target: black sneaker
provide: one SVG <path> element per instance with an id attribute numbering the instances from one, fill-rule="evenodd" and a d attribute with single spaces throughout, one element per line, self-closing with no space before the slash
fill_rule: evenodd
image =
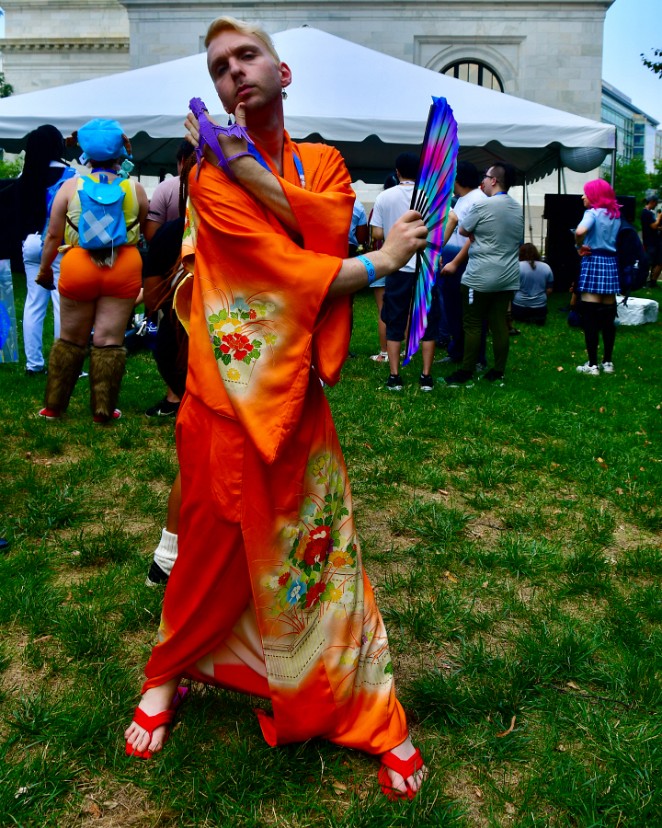
<path id="1" fill-rule="evenodd" d="M 47 369 L 45 367 L 37 369 L 27 369 L 26 367 L 25 373 L 27 377 L 43 376 L 47 375 Z"/>
<path id="2" fill-rule="evenodd" d="M 391 374 L 388 379 L 386 383 L 386 389 L 394 391 L 398 391 L 402 390 L 403 386 L 403 382 L 401 376 L 398 374 L 395 375 Z"/>
<path id="3" fill-rule="evenodd" d="M 419 383 L 420 390 L 424 392 L 428 392 L 433 390 L 434 382 L 431 375 L 420 374 Z"/>
<path id="4" fill-rule="evenodd" d="M 171 402 L 166 399 L 168 398 L 164 398 L 159 402 L 145 411 L 145 415 L 148 417 L 171 417 L 176 416 L 180 405 L 180 402 Z"/>
<path id="5" fill-rule="evenodd" d="M 165 573 L 157 563 L 153 559 L 145 583 L 148 586 L 154 586 L 165 585 L 169 579 L 169 575 Z"/>
<path id="6" fill-rule="evenodd" d="M 490 382 L 501 381 L 504 377 L 504 373 L 500 371 L 496 370 L 492 368 L 484 374 L 482 378 Z"/>
<path id="7" fill-rule="evenodd" d="M 467 384 L 473 378 L 473 374 L 470 371 L 459 369 L 445 378 L 445 382 L 452 387 L 458 387 Z"/>

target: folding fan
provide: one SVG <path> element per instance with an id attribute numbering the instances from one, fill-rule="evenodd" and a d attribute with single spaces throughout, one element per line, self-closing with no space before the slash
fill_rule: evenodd
<path id="1" fill-rule="evenodd" d="M 409 333 L 404 362 L 405 366 L 417 350 L 426 329 L 432 297 L 432 290 L 442 253 L 444 229 L 452 196 L 458 150 L 457 125 L 452 111 L 445 98 L 434 98 L 429 113 L 416 183 L 412 195 L 411 208 L 420 212 L 429 232 L 425 249 L 417 255 L 416 280 L 410 315 Z"/>

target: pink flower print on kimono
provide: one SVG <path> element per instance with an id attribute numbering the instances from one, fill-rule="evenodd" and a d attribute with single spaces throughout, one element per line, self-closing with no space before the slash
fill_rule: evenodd
<path id="1" fill-rule="evenodd" d="M 275 303 L 238 298 L 231 305 L 220 298 L 215 303 L 210 297 L 215 292 L 210 292 L 205 298 L 205 311 L 210 341 L 222 377 L 225 383 L 248 386 L 254 366 L 263 354 L 266 347 L 273 347 L 278 339 L 274 329 L 273 315 L 276 309 Z"/>

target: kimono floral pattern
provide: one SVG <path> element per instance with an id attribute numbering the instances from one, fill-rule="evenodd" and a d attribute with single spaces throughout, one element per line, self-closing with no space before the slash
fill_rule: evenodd
<path id="1" fill-rule="evenodd" d="M 280 533 L 283 552 L 283 563 L 277 571 L 266 578 L 263 585 L 273 596 L 271 613 L 280 646 L 288 642 L 294 653 L 300 643 L 310 639 L 310 633 L 319 645 L 323 639 L 332 643 L 339 686 L 358 670 L 373 685 L 389 682 L 392 668 L 385 630 L 379 614 L 365 616 L 363 574 L 352 515 L 349 508 L 349 496 L 344 468 L 331 453 L 321 453 L 308 460 L 306 493 L 301 504 L 297 521 L 288 523 Z M 339 638 L 334 632 L 334 628 L 346 630 Z M 265 643 L 265 652 L 269 653 L 269 644 Z"/>
<path id="2" fill-rule="evenodd" d="M 275 606 L 278 612 L 296 608 L 303 611 L 318 609 L 322 603 L 342 603 L 345 595 L 347 600 L 352 600 L 353 582 L 338 586 L 332 576 L 347 568 L 354 573 L 358 554 L 352 521 L 347 521 L 349 511 L 345 504 L 345 478 L 330 454 L 326 453 L 309 460 L 306 477 L 312 480 L 313 486 L 303 499 L 297 523 L 290 523 L 282 530 L 281 538 L 287 552 L 281 571 L 270 579 L 269 585 L 276 593 Z M 349 535 L 342 531 L 348 523 Z"/>
<path id="3" fill-rule="evenodd" d="M 214 355 L 225 382 L 247 385 L 254 366 L 262 356 L 266 347 L 273 347 L 277 340 L 272 319 L 276 308 L 274 302 L 238 299 L 224 307 L 213 308 L 207 307 L 206 316 L 209 336 Z"/>

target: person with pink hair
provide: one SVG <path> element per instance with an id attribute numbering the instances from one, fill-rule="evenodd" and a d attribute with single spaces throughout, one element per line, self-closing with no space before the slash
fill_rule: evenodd
<path id="1" fill-rule="evenodd" d="M 578 286 L 581 298 L 581 313 L 588 359 L 586 363 L 577 367 L 577 372 L 592 376 L 599 376 L 601 370 L 605 373 L 615 373 L 612 359 L 616 333 L 616 295 L 619 290 L 619 281 L 616 254 L 616 237 L 621 224 L 620 211 L 613 188 L 605 180 L 597 179 L 586 183 L 584 187 L 583 203 L 587 209 L 579 225 L 575 230 L 576 247 L 582 259 Z M 600 364 L 597 357 L 600 335 L 603 343 L 603 359 Z"/>

